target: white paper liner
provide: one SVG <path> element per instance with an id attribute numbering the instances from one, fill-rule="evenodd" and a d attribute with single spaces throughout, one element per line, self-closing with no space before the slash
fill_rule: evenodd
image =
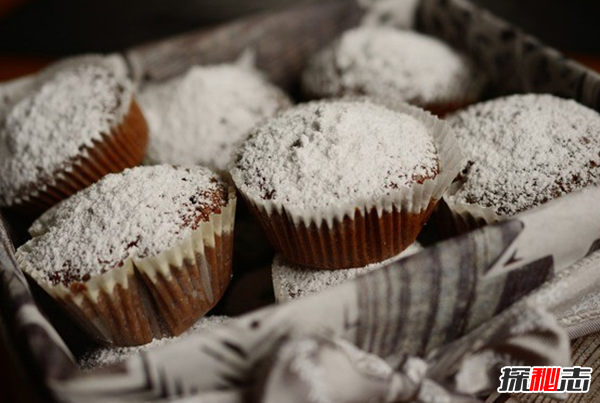
<path id="1" fill-rule="evenodd" d="M 493 208 L 480 206 L 481 205 L 456 202 L 449 201 L 447 197 L 443 197 L 443 201 L 448 207 L 440 218 L 444 221 L 441 225 L 445 227 L 444 231 L 450 236 L 455 236 L 486 225 L 494 224 L 508 217 L 498 215 Z"/>
<path id="2" fill-rule="evenodd" d="M 154 256 L 141 259 L 129 258 L 124 261 L 122 266 L 110 269 L 101 275 L 95 276 L 78 287 L 77 292 L 62 284 L 52 285 L 43 280 L 28 262 L 28 244 L 24 245 L 18 249 L 15 256 L 19 267 L 32 278 L 51 296 L 64 306 L 83 328 L 98 341 L 106 344 L 127 345 L 143 344 L 166 335 L 176 335 L 183 331 L 172 332 L 171 324 L 159 323 L 159 316 L 163 321 L 169 321 L 152 291 L 152 285 L 170 287 L 163 283 L 182 275 L 187 262 L 191 269 L 200 273 L 202 289 L 188 290 L 190 299 L 201 299 L 201 310 L 194 313 L 194 317 L 186 318 L 190 326 L 216 304 L 222 296 L 231 277 L 231 260 L 236 201 L 235 189 L 230 186 L 228 204 L 221 208 L 221 214 L 213 213 L 186 237 L 173 247 Z M 144 341 L 140 341 L 122 334 L 115 334 L 114 325 L 108 324 L 106 319 L 96 315 L 90 318 L 89 311 L 104 303 L 104 298 L 109 298 L 110 309 L 116 310 L 115 315 L 125 315 L 125 304 L 135 304 L 137 319 L 146 318 L 150 329 L 143 337 Z M 116 319 L 124 321 L 123 326 L 119 325 L 117 330 L 126 330 L 130 327 L 137 328 L 141 325 L 131 318 Z M 32 227 L 32 233 L 42 234 L 47 230 L 43 227 L 51 222 L 43 220 Z M 115 290 L 119 286 L 119 292 L 130 290 L 135 294 L 130 301 L 123 301 L 123 295 L 115 297 Z M 177 307 L 179 302 L 168 300 L 168 295 L 162 294 L 162 305 Z M 215 260 L 215 253 L 223 257 L 217 259 L 221 267 L 207 267 L 207 260 Z"/>
<path id="3" fill-rule="evenodd" d="M 445 239 L 462 234 L 483 226 L 496 223 L 508 217 L 497 214 L 492 207 L 487 207 L 473 203 L 468 203 L 457 201 L 454 195 L 460 190 L 464 183 L 464 179 L 458 179 L 453 182 L 432 214 L 432 218 L 431 223 L 441 238 Z"/>

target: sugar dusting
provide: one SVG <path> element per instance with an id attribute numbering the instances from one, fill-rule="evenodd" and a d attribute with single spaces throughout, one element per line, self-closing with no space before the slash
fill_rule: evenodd
<path id="1" fill-rule="evenodd" d="M 150 127 L 150 142 L 148 152 L 148 160 L 152 163 L 190 164 L 201 164 L 221 170 L 225 170 L 237 145 L 254 125 L 266 118 L 272 116 L 281 109 L 288 106 L 290 102 L 283 92 L 270 83 L 255 70 L 236 65 L 218 65 L 214 66 L 197 66 L 192 68 L 184 75 L 165 82 L 149 86 L 140 91 L 139 100 Z"/>
<path id="2" fill-rule="evenodd" d="M 128 258 L 142 258 L 155 255 L 174 246 L 191 232 L 200 214 L 219 209 L 219 202 L 224 203 L 225 186 L 209 169 L 200 167 L 176 168 L 168 166 L 130 168 L 120 174 L 112 174 L 61 203 L 40 217 L 33 227 L 36 236 L 19 249 L 25 251 L 27 261 L 42 279 L 53 284 L 68 284 L 72 281 L 83 281 L 117 266 Z"/>
<path id="3" fill-rule="evenodd" d="M 88 371 L 119 363 L 145 352 L 182 340 L 194 335 L 202 333 L 206 331 L 210 331 L 217 326 L 225 323 L 231 319 L 225 316 L 208 316 L 202 318 L 197 322 L 188 330 L 179 336 L 160 339 L 155 339 L 148 344 L 142 346 L 128 347 L 101 347 L 85 354 L 78 360 L 81 370 Z"/>
<path id="4" fill-rule="evenodd" d="M 35 89 L 36 81 L 34 76 L 27 76 L 22 78 L 4 83 L 0 83 L 0 122 L 4 121 L 6 117 L 16 103 L 24 98 Z"/>
<path id="5" fill-rule="evenodd" d="M 272 267 L 272 272 L 275 296 L 278 302 L 282 302 L 315 294 L 348 281 L 353 280 L 358 277 L 379 269 L 393 262 L 417 253 L 423 249 L 418 243 L 414 243 L 397 256 L 380 263 L 376 263 L 360 268 L 356 268 L 340 270 L 323 270 L 300 267 L 286 262 L 280 255 L 275 256 Z"/>
<path id="6" fill-rule="evenodd" d="M 438 101 L 464 99 L 466 93 L 480 89 L 482 78 L 471 63 L 463 56 L 438 39 L 414 32 L 397 30 L 389 27 L 364 26 L 346 32 L 337 43 L 318 54 L 311 60 L 303 76 L 304 86 L 308 93 L 321 97 L 327 97 L 343 95 L 367 95 L 393 102 L 407 102 L 420 105 Z"/>
<path id="7" fill-rule="evenodd" d="M 473 203 L 494 208 L 497 214 L 510 216 L 575 190 L 600 181 L 600 114 L 576 102 L 545 94 L 541 95 L 528 94 L 510 96 L 475 105 L 450 117 L 447 121 L 454 129 L 468 164 L 465 173 L 466 181 L 456 194 L 447 198 L 450 202 Z"/>
<path id="8" fill-rule="evenodd" d="M 435 146 L 432 137 L 423 123 L 412 117 L 369 102 L 347 101 L 313 102 L 293 108 L 253 130 L 249 138 L 241 147 L 232 174 L 237 186 L 250 198 L 275 200 L 304 209 L 310 209 L 338 205 L 340 201 L 375 200 L 400 188 L 436 175 L 439 169 Z"/>
<path id="9" fill-rule="evenodd" d="M 10 205 L 19 201 L 25 188 L 40 181 L 52 182 L 56 170 L 71 169 L 70 160 L 82 154 L 85 147 L 93 147 L 94 141 L 102 141 L 102 134 L 109 134 L 112 127 L 120 123 L 130 104 L 132 89 L 128 80 L 99 63 L 73 63 L 60 68 L 52 67 L 48 73 L 43 73 L 37 78 L 27 78 L 0 89 L 0 105 L 4 109 L 0 116 L 0 205 Z"/>

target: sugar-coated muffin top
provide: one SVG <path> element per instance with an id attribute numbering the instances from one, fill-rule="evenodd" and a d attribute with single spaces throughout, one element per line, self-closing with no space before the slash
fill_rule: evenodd
<path id="1" fill-rule="evenodd" d="M 367 101 L 344 101 L 313 102 L 297 106 L 255 128 L 240 149 L 231 174 L 239 189 L 248 197 L 255 200 L 270 200 L 305 211 L 333 206 L 377 200 L 400 189 L 436 176 L 440 170 L 436 147 L 432 135 L 424 124 L 416 118 Z"/>
<path id="2" fill-rule="evenodd" d="M 510 216 L 570 192 L 600 181 L 600 115 L 593 110 L 575 102 L 550 95 L 527 94 L 510 96 L 474 105 L 450 117 L 447 122 L 453 127 L 468 164 L 461 175 L 462 187 L 453 195 L 445 197 L 451 202 L 470 203 L 493 208 L 497 214 Z"/>
<path id="3" fill-rule="evenodd" d="M 225 171 L 238 144 L 255 124 L 289 106 L 290 102 L 284 93 L 269 82 L 253 69 L 231 64 L 232 65 L 196 66 L 183 75 L 162 83 L 151 85 L 143 89 L 138 97 L 150 129 L 150 141 L 148 151 L 148 162 L 153 163 L 188 164 L 200 164 Z"/>
<path id="4" fill-rule="evenodd" d="M 110 69 L 108 63 L 103 64 L 92 59 L 83 59 L 77 63 L 64 63 L 51 67 L 37 76 L 24 79 L 0 86 L 0 182 L 0 205 L 5 206 L 20 202 L 25 195 L 48 184 L 53 184 L 58 171 L 72 169 L 74 159 L 85 154 L 85 150 L 103 139 L 102 134 L 108 135 L 113 127 L 119 125 L 131 106 L 132 84 L 120 73 Z"/>
<path id="5" fill-rule="evenodd" d="M 393 102 L 407 102 L 420 106 L 425 106 L 431 103 L 449 101 L 458 101 L 479 95 L 484 83 L 481 74 L 470 61 L 443 42 L 435 38 L 411 31 L 402 31 L 388 27 L 364 26 L 346 32 L 338 41 L 312 58 L 303 76 L 303 86 L 308 95 L 319 97 L 332 97 L 346 95 L 367 95 Z"/>
<path id="6" fill-rule="evenodd" d="M 106 175 L 102 180 L 70 197 L 44 214 L 35 222 L 30 230 L 34 238 L 21 247 L 18 253 L 25 252 L 27 262 L 42 280 L 55 285 L 61 283 L 67 285 L 76 281 L 83 281 L 119 266 L 129 258 L 140 259 L 153 256 L 171 248 L 197 228 L 200 222 L 208 220 L 211 213 L 220 213 L 222 207 L 228 203 L 228 186 L 208 169 L 201 167 L 175 167 L 163 165 L 129 169 L 119 174 Z"/>

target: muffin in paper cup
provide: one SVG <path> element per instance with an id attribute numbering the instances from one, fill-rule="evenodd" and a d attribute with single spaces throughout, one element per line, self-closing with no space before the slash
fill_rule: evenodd
<path id="1" fill-rule="evenodd" d="M 573 101 L 546 94 L 529 94 L 504 97 L 474 105 L 449 117 L 448 124 L 452 126 L 465 156 L 466 165 L 447 192 L 432 217 L 431 224 L 442 238 L 454 236 L 485 225 L 495 223 L 540 205 L 548 201 L 598 182 L 600 178 L 600 115 L 595 111 Z"/>
<path id="2" fill-rule="evenodd" d="M 0 205 L 9 213 L 30 222 L 53 205 L 95 182 L 108 173 L 115 173 L 140 164 L 143 159 L 148 141 L 148 128 L 144 117 L 133 95 L 133 86 L 125 74 L 124 62 L 116 56 L 84 56 L 54 64 L 36 75 L 0 85 L 0 169 L 3 173 L 0 183 Z"/>
<path id="3" fill-rule="evenodd" d="M 291 102 L 282 90 L 273 85 L 256 69 L 243 61 L 237 63 L 201 66 L 194 66 L 183 74 L 163 82 L 145 85 L 139 92 L 138 99 L 150 127 L 150 140 L 145 162 L 149 165 L 162 164 L 202 165 L 225 173 L 237 146 L 256 124 L 290 106 Z"/>
<path id="4" fill-rule="evenodd" d="M 199 167 L 187 168 L 157 166 L 129 169 L 120 174 L 109 175 L 96 184 L 59 204 L 40 217 L 29 230 L 34 238 L 19 248 L 16 254 L 18 265 L 62 306 L 88 334 L 101 343 L 122 346 L 143 345 L 155 338 L 179 335 L 215 306 L 228 286 L 231 276 L 231 263 L 236 197 L 234 187 L 222 181 L 208 169 Z"/>
<path id="5" fill-rule="evenodd" d="M 412 31 L 404 31 L 382 26 L 361 26 L 344 33 L 335 43 L 316 54 L 310 59 L 302 76 L 302 89 L 307 99 L 315 99 L 360 96 L 367 96 L 398 104 L 407 103 L 423 108 L 438 116 L 443 116 L 480 100 L 489 80 L 478 66 L 465 55 L 458 52 L 436 38 Z"/>
<path id="6" fill-rule="evenodd" d="M 335 269 L 362 267 L 394 257 L 414 242 L 437 202 L 455 177 L 461 165 L 461 155 L 451 130 L 445 123 L 427 112 L 409 105 L 397 105 L 394 109 L 366 100 L 346 100 L 312 102 L 298 106 L 254 129 L 247 141 L 242 145 L 231 171 L 232 178 L 276 250 L 289 262 L 312 268 Z"/>

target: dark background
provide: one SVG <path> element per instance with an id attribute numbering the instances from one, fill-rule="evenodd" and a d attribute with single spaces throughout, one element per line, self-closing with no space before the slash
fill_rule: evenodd
<path id="1" fill-rule="evenodd" d="M 61 56 L 77 53 L 118 51 L 134 45 L 216 23 L 242 15 L 271 7 L 278 7 L 304 0 L 72 0 L 0 0 L 0 76 L 0 80 L 10 78 L 13 74 L 4 72 L 18 59 L 18 67 L 22 69 L 35 69 L 38 65 Z M 509 20 L 553 46 L 577 58 L 582 55 L 583 59 L 600 54 L 600 0 L 471 0 L 484 6 L 496 14 Z"/>
<path id="2" fill-rule="evenodd" d="M 185 31 L 196 27 L 221 21 L 269 7 L 280 6 L 304 0 L 86 0 L 0 0 L 8 11 L 0 22 L 0 52 L 44 54 L 51 56 L 94 51 L 115 51 L 146 41 Z M 508 19 L 557 48 L 580 52 L 600 52 L 600 1 L 593 0 L 471 0 L 482 5 L 495 13 Z"/>

